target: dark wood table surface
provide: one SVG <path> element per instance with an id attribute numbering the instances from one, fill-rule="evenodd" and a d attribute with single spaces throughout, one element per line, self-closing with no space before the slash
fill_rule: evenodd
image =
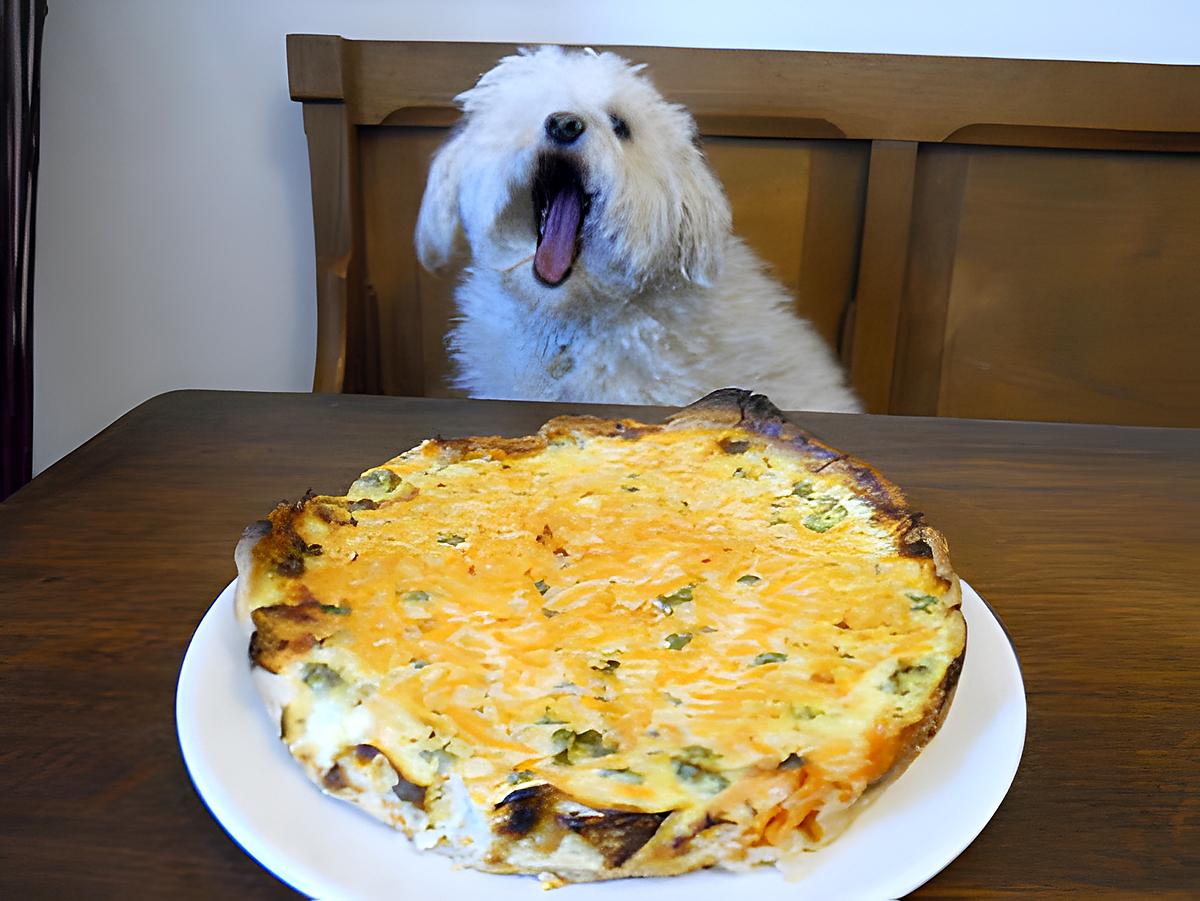
<path id="1" fill-rule="evenodd" d="M 527 434 L 552 414 L 584 408 L 545 404 L 188 391 L 154 397 L 0 504 L 0 800 L 0 898 L 267 897 L 293 894 L 237 848 L 208 813 L 188 780 L 175 737 L 174 694 L 179 667 L 194 627 L 234 572 L 231 552 L 243 526 L 308 489 L 339 494 L 360 471 L 434 434 Z M 1000 614 L 1016 646 L 1026 682 L 1029 716 L 1024 759 L 1008 797 L 979 839 L 917 894 L 930 897 L 1043 895 L 1197 897 L 1200 883 L 1200 431 L 810 414 L 794 418 L 833 444 L 868 459 L 906 488 L 912 502 L 948 535 L 956 568 Z"/>

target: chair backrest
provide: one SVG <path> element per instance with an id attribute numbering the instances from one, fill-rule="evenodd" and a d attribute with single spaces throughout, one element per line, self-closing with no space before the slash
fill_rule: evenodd
<path id="1" fill-rule="evenodd" d="M 707 155 L 730 195 L 736 228 L 793 293 L 799 310 L 837 347 L 869 409 L 875 412 L 1162 425 L 1200 424 L 1200 67 L 796 52 L 606 47 L 642 63 L 665 96 L 688 106 L 698 121 Z M 448 396 L 445 343 L 456 273 L 437 278 L 419 268 L 411 239 L 430 157 L 458 116 L 452 97 L 516 47 L 502 44 L 352 41 L 329 35 L 290 35 L 287 47 L 291 96 L 302 103 L 310 156 L 317 264 L 318 336 L 314 390 Z"/>

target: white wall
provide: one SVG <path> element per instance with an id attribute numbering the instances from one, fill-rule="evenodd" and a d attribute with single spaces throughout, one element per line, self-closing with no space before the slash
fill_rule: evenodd
<path id="1" fill-rule="evenodd" d="M 43 469 L 144 399 L 182 387 L 305 391 L 310 387 L 315 336 L 315 297 L 307 162 L 300 107 L 287 96 L 284 36 L 290 32 L 328 32 L 358 38 L 638 44 L 1200 63 L 1200 0 L 1008 0 L 983 4 L 962 0 L 877 0 L 820 4 L 779 0 L 570 0 L 531 2 L 489 0 L 53 0 L 46 23 L 35 298 L 35 468 Z"/>

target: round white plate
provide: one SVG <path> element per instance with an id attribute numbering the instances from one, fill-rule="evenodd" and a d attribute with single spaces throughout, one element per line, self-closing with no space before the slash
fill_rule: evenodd
<path id="1" fill-rule="evenodd" d="M 416 852 L 406 837 L 314 787 L 281 743 L 251 680 L 245 635 L 234 620 L 232 583 L 219 596 L 198 626 L 182 665 L 176 699 L 177 730 L 184 760 L 197 790 L 217 820 L 238 844 L 279 878 L 309 896 L 330 899 L 545 899 L 533 877 L 499 876 L 457 868 L 440 854 Z M 968 650 L 956 694 L 942 728 L 911 766 L 868 807 L 842 836 L 822 850 L 806 855 L 803 879 L 790 882 L 771 867 L 739 875 L 706 870 L 679 877 L 625 880 L 566 887 L 560 890 L 564 901 L 618 898 L 622 901 L 722 898 L 733 892 L 759 901 L 839 898 L 878 901 L 907 894 L 937 874 L 979 834 L 1001 803 L 1015 775 L 1023 749 L 1026 721 L 1024 686 L 1015 652 L 1001 624 L 974 590 L 963 583 L 963 609 L 968 625 Z"/>

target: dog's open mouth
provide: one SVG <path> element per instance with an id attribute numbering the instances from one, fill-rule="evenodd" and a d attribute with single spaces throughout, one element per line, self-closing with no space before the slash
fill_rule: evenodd
<path id="1" fill-rule="evenodd" d="M 548 154 L 540 157 L 533 185 L 532 196 L 537 236 L 537 245 L 533 265 L 535 276 L 547 286 L 554 287 L 563 283 L 570 274 L 581 247 L 582 226 L 590 205 L 590 197 L 584 189 L 581 174 L 576 164 L 566 157 Z"/>

